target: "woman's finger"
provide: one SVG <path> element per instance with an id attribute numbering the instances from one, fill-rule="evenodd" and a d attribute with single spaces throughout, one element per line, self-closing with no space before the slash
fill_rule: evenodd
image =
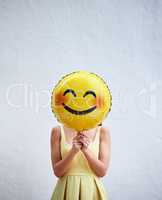
<path id="1" fill-rule="evenodd" d="M 86 142 L 90 142 L 89 138 L 85 138 L 83 137 L 84 138 L 79 138 Z"/>
<path id="2" fill-rule="evenodd" d="M 76 140 L 72 143 L 77 144 L 81 144 L 81 141 L 78 141 Z"/>
<path id="3" fill-rule="evenodd" d="M 84 145 L 89 145 L 89 142 L 87 141 L 85 141 L 81 139 L 80 140 L 83 144 Z"/>
<path id="4" fill-rule="evenodd" d="M 79 135 L 87 137 L 87 134 L 83 133 L 80 133 Z"/>

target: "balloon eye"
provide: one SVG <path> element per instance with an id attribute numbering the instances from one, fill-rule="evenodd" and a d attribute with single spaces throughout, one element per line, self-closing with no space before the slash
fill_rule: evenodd
<path id="1" fill-rule="evenodd" d="M 65 90 L 65 91 L 63 95 L 64 96 L 68 93 L 72 93 L 75 98 L 76 96 L 76 92 L 75 94 L 74 90 L 70 89 L 69 89 Z"/>
<path id="2" fill-rule="evenodd" d="M 94 96 L 96 99 L 96 95 L 95 92 L 94 92 L 90 90 L 86 92 L 83 97 L 84 97 L 90 94 Z"/>

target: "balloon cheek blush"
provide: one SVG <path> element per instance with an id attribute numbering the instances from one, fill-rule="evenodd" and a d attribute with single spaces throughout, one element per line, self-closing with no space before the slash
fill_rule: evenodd
<path id="1" fill-rule="evenodd" d="M 98 96 L 96 100 L 96 105 L 99 109 L 100 108 L 104 107 L 104 98 L 102 96 Z"/>
<path id="2" fill-rule="evenodd" d="M 67 101 L 67 97 L 63 96 L 64 95 L 60 92 L 56 94 L 55 97 L 55 106 L 63 106 L 61 105 Z"/>

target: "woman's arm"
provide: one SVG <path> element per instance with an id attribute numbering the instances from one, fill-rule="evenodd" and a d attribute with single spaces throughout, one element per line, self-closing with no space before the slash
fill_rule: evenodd
<path id="1" fill-rule="evenodd" d="M 110 161 L 111 147 L 111 143 L 109 130 L 106 128 L 103 127 L 99 130 L 101 130 L 100 135 L 100 139 L 99 156 L 97 160 L 96 157 L 90 149 L 85 147 L 81 148 L 82 151 L 87 159 L 89 164 L 91 168 L 95 173 L 97 176 L 102 177 L 105 175 L 109 166 Z M 83 144 L 84 145 L 85 140 L 80 140 Z M 86 139 L 86 136 L 85 137 Z"/>
<path id="2" fill-rule="evenodd" d="M 63 176 L 66 171 L 68 170 L 69 166 L 70 163 L 76 154 L 79 150 L 81 146 L 81 144 L 76 141 L 76 136 L 73 140 L 73 145 L 71 149 L 70 149 L 68 153 L 64 158 L 64 159 L 61 158 L 60 145 L 60 138 L 61 140 L 60 133 L 60 128 L 58 127 L 56 127 L 52 129 L 51 136 L 51 155 L 52 165 L 54 173 L 57 177 L 59 177 Z"/>

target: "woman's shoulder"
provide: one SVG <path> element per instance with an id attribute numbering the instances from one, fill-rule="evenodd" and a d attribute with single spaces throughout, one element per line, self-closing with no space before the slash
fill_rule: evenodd
<path id="1" fill-rule="evenodd" d="M 108 127 L 106 126 L 101 126 L 100 131 L 100 139 L 103 140 L 110 140 L 110 131 Z"/>
<path id="2" fill-rule="evenodd" d="M 61 136 L 60 132 L 61 134 L 60 127 L 59 125 L 56 126 L 51 129 L 51 139 L 52 141 L 56 141 L 60 139 L 60 134 Z"/>

